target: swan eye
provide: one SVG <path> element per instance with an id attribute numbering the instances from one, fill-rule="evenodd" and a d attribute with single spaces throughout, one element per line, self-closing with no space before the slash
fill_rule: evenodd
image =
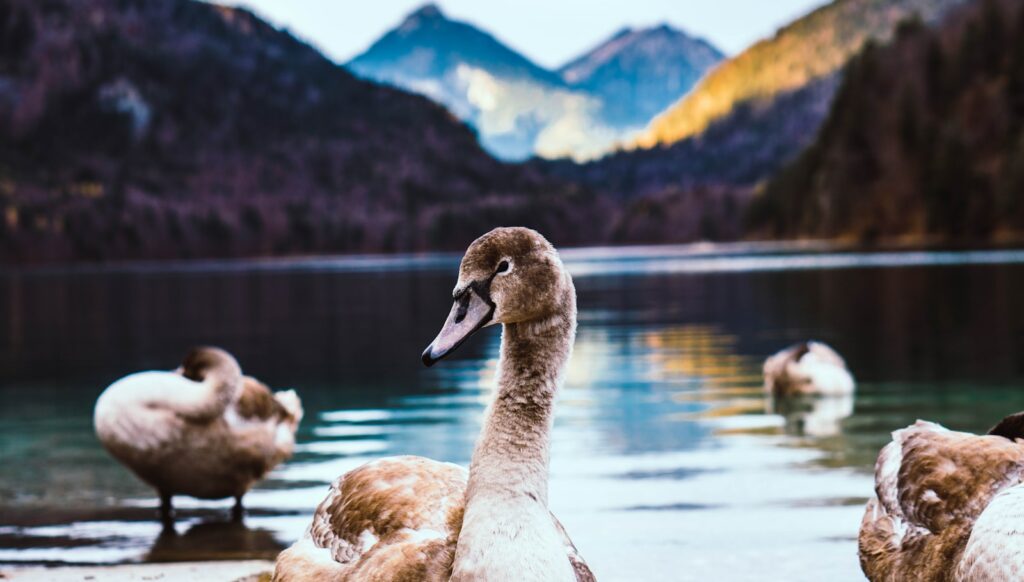
<path id="1" fill-rule="evenodd" d="M 499 274 L 508 272 L 510 268 L 510 263 L 506 260 L 502 260 L 499 264 L 496 271 Z"/>

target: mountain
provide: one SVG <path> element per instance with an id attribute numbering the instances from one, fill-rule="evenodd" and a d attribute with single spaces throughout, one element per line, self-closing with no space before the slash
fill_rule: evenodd
<path id="1" fill-rule="evenodd" d="M 727 116 L 741 104 L 752 102 L 760 104 L 770 103 L 775 96 L 792 92 L 835 73 L 870 39 L 883 43 L 889 38 L 899 22 L 913 15 L 931 23 L 937 21 L 949 8 L 961 4 L 964 0 L 837 0 L 810 13 L 778 31 L 774 37 L 757 43 L 725 63 L 706 78 L 677 104 L 656 119 L 637 143 L 642 147 L 651 147 L 658 144 L 670 144 L 701 133 L 717 120 Z"/>
<path id="2" fill-rule="evenodd" d="M 640 29 L 624 28 L 609 39 L 559 69 L 560 76 L 568 85 L 598 97 L 602 103 L 601 117 L 608 125 L 625 130 L 639 130 L 692 88 L 704 74 L 723 59 L 724 55 L 706 40 L 693 37 L 664 23 L 656 27 Z"/>
<path id="3" fill-rule="evenodd" d="M 624 30 L 554 73 L 539 66 L 473 25 L 449 19 L 431 3 L 410 14 L 403 22 L 346 65 L 359 76 L 423 94 L 444 105 L 476 129 L 485 148 L 505 160 L 521 160 L 536 155 L 549 158 L 570 157 L 579 160 L 595 158 L 646 125 L 652 117 L 688 90 L 705 71 L 722 57 L 710 44 L 665 26 L 641 30 Z"/>
<path id="4" fill-rule="evenodd" d="M 602 190 L 617 198 L 632 199 L 683 189 L 706 188 L 713 190 L 746 188 L 770 176 L 810 144 L 828 113 L 840 81 L 842 67 L 867 41 L 886 42 L 902 20 L 916 15 L 932 25 L 951 9 L 969 0 L 836 0 L 780 29 L 773 37 L 759 42 L 713 69 L 684 98 L 653 122 L 648 132 L 640 138 L 638 149 L 616 152 L 601 159 L 581 165 L 560 162 L 543 164 L 550 173 Z"/>
<path id="5" fill-rule="evenodd" d="M 558 86 L 562 82 L 557 75 L 533 63 L 492 36 L 469 24 L 448 19 L 435 4 L 426 4 L 412 13 L 396 28 L 388 32 L 373 44 L 368 50 L 351 60 L 348 65 L 354 72 L 394 83 L 409 79 L 431 80 L 443 78 L 447 74 L 462 65 L 485 70 L 496 77 L 527 80 L 541 84 Z"/>
<path id="6" fill-rule="evenodd" d="M 385 34 L 368 49 L 346 65 L 359 76 L 420 93 L 447 107 L 457 116 L 475 127 L 485 148 L 503 159 L 522 160 L 536 153 L 553 156 L 568 154 L 603 133 L 610 134 L 603 139 L 609 141 L 611 132 L 599 127 L 593 117 L 601 104 L 589 95 L 572 90 L 553 72 L 541 68 L 488 34 L 467 23 L 450 20 L 434 5 L 428 4 L 408 16 L 399 26 Z"/>
<path id="7" fill-rule="evenodd" d="M 319 252 L 392 251 L 462 247 L 480 233 L 500 223 L 533 224 L 564 244 L 600 240 L 594 225 L 603 208 L 599 199 L 526 168 L 501 163 L 483 152 L 470 129 L 428 99 L 357 79 L 310 47 L 247 12 L 189 0 L 0 0 L 0 260 L 17 261 L 255 255 Z"/>
<path id="8" fill-rule="evenodd" d="M 1024 7 L 1016 0 L 978 0 L 951 14 L 939 29 L 930 29 L 913 20 L 902 26 L 893 45 L 882 47 L 870 45 L 849 65 L 834 106 L 814 145 L 772 180 L 752 202 L 747 217 L 754 234 L 777 237 L 841 237 L 868 241 L 895 238 L 960 242 L 1021 240 L 1024 235 Z"/>

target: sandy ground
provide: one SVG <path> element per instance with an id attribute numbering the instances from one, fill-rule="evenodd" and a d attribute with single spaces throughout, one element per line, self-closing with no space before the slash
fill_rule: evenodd
<path id="1" fill-rule="evenodd" d="M 247 561 L 195 562 L 121 565 L 115 566 L 47 567 L 36 566 L 30 567 L 0 566 L 0 581 L 17 581 L 78 582 L 88 581 L 107 582 L 174 581 L 245 582 L 269 582 L 273 565 L 271 561 L 253 560 Z"/>

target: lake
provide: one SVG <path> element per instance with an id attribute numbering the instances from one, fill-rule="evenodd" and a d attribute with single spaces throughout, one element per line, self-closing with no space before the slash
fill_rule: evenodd
<path id="1" fill-rule="evenodd" d="M 600 580 L 861 580 L 855 538 L 863 506 L 871 492 L 873 459 L 892 431 L 923 417 L 962 430 L 981 431 L 1024 406 L 1024 253 L 1018 251 L 853 253 L 781 247 L 582 249 L 563 253 L 579 292 L 580 329 L 553 431 L 551 504 Z M 331 479 L 379 455 L 413 454 L 467 464 L 494 379 L 500 331 L 487 329 L 433 369 L 423 368 L 419 356 L 448 315 L 458 256 L 436 255 L 422 257 L 317 259 L 136 265 L 0 272 L 0 562 L 75 563 L 268 558 L 301 535 Z M 174 368 L 190 345 L 218 344 L 235 354 L 244 370 L 276 388 L 296 388 L 306 409 L 296 454 L 246 497 L 249 514 L 242 525 L 229 521 L 229 503 L 180 499 L 176 532 L 161 532 L 153 494 L 106 454 L 92 434 L 92 403 L 108 384 L 133 370 Z M 855 398 L 774 402 L 762 393 L 760 367 L 766 355 L 809 337 L 828 342 L 844 355 L 859 384 Z"/>

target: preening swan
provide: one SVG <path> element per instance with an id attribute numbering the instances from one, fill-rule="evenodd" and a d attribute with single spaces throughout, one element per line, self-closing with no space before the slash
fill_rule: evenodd
<path id="1" fill-rule="evenodd" d="M 871 581 L 1007 581 L 1024 579 L 1024 443 L 1024 413 L 1006 418 L 985 436 L 947 430 L 938 424 L 922 421 L 893 433 L 893 441 L 882 449 L 875 468 L 875 497 L 868 502 L 862 521 L 859 537 L 860 563 L 865 574 Z"/>
<path id="2" fill-rule="evenodd" d="M 829 346 L 821 342 L 809 341 L 792 346 L 777 353 L 766 360 L 763 367 L 765 390 L 775 396 L 784 396 L 802 394 L 839 395 L 852 394 L 855 386 L 853 377 L 848 370 L 842 357 Z"/>
<path id="3" fill-rule="evenodd" d="M 101 394 L 95 406 L 94 423 L 99 440 L 112 455 L 158 492 L 165 521 L 170 519 L 172 495 L 185 495 L 203 499 L 236 498 L 235 513 L 240 516 L 242 496 L 271 469 L 293 453 L 295 433 L 303 413 L 299 399 L 293 390 L 274 393 L 254 378 L 243 376 L 237 361 L 222 349 L 201 347 L 191 350 L 178 370 L 138 372 L 116 381 Z"/>
<path id="4" fill-rule="evenodd" d="M 457 348 L 471 334 L 487 325 L 503 324 L 498 384 L 468 469 L 419 457 L 395 457 L 369 463 L 338 478 L 317 510 L 306 536 L 278 557 L 273 579 L 280 582 L 300 580 L 363 581 L 465 581 L 581 582 L 595 579 L 564 530 L 548 509 L 549 442 L 555 395 L 572 349 L 576 325 L 575 289 L 554 248 L 540 234 L 525 228 L 499 228 L 479 238 L 469 247 L 461 263 L 452 309 L 440 333 L 421 357 L 430 366 Z"/>

